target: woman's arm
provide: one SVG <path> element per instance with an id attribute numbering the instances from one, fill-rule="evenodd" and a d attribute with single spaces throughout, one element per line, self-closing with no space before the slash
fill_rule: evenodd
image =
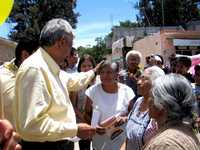
<path id="1" fill-rule="evenodd" d="M 84 113 L 84 118 L 86 121 L 86 123 L 91 124 L 92 112 L 92 101 L 87 95 L 86 100 L 86 101 Z"/>

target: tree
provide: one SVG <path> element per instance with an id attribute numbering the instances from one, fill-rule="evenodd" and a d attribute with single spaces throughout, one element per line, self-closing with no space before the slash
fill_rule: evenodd
<path id="1" fill-rule="evenodd" d="M 160 26 L 164 25 L 166 26 L 181 25 L 185 25 L 188 21 L 200 19 L 200 13 L 199 11 L 197 1 L 199 0 L 139 0 L 139 2 L 136 6 L 136 7 L 139 11 L 139 15 L 137 15 L 138 22 L 140 22 L 145 26 Z"/>
<path id="2" fill-rule="evenodd" d="M 143 25 L 138 22 L 132 22 L 129 20 L 125 20 L 127 21 L 121 21 L 120 20 L 119 25 L 117 25 L 113 26 L 111 30 L 113 30 L 113 28 L 121 27 L 128 28 L 140 27 Z M 105 39 L 110 38 L 112 38 L 113 34 L 113 31 L 112 31 L 106 35 L 105 38 Z"/>
<path id="3" fill-rule="evenodd" d="M 79 47 L 78 50 L 80 56 L 85 55 L 83 54 L 88 54 L 94 57 L 94 58 L 97 63 L 104 59 L 107 54 L 111 54 L 113 52 L 111 51 L 113 50 L 109 49 L 106 48 L 105 39 L 101 38 L 102 37 L 97 37 L 95 40 L 97 44 L 94 46 L 87 48 L 83 47 Z"/>
<path id="4" fill-rule="evenodd" d="M 137 22 L 132 22 L 129 20 L 125 20 L 127 21 L 120 21 L 120 23 L 119 27 L 126 27 L 130 28 L 135 27 L 140 27 L 141 25 Z"/>
<path id="5" fill-rule="evenodd" d="M 74 0 L 62 0 L 58 1 L 52 0 L 15 0 L 13 8 L 8 20 L 9 23 L 13 23 L 16 24 L 9 34 L 9 36 L 12 40 L 17 41 L 23 37 L 27 37 L 31 39 L 38 39 L 39 37 L 40 31 L 47 21 L 51 20 L 53 18 L 62 18 L 67 20 L 71 24 L 73 28 L 76 28 L 77 18 L 80 14 L 73 11 L 75 10 L 73 10 L 76 6 L 76 1 Z"/>

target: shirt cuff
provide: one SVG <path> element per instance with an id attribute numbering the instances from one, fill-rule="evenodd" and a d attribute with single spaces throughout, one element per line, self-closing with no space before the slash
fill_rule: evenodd
<path id="1" fill-rule="evenodd" d="M 73 137 L 77 136 L 78 130 L 78 125 L 76 124 L 66 124 L 66 129 L 67 129 L 65 133 L 67 137 Z"/>

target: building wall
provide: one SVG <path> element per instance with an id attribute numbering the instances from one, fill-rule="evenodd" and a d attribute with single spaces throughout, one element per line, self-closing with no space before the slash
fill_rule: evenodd
<path id="1" fill-rule="evenodd" d="M 191 31 L 175 30 L 164 30 L 162 31 L 161 32 L 162 49 L 161 55 L 162 54 L 163 56 L 166 64 L 170 63 L 169 62 L 169 57 L 172 55 L 176 54 L 176 49 L 174 45 L 173 44 L 173 39 L 187 39 L 185 40 L 190 39 L 190 40 L 193 39 L 200 39 L 200 32 L 198 31 Z M 192 49 L 189 51 L 193 51 Z"/>
<path id="2" fill-rule="evenodd" d="M 143 57 L 142 60 L 142 65 L 146 64 L 145 63 L 145 57 L 150 55 L 153 54 L 160 54 L 162 55 L 164 59 L 164 62 L 167 66 L 169 63 L 169 57 L 172 55 L 176 54 L 176 49 L 174 45 L 173 44 L 173 39 L 200 39 L 200 32 L 198 31 L 190 31 L 176 30 L 172 29 L 174 30 L 160 30 L 162 31 L 158 33 L 151 36 L 146 36 L 146 37 L 135 42 L 134 45 L 133 49 L 137 50 L 141 52 Z M 192 49 L 191 50 L 192 52 Z"/>
<path id="3" fill-rule="evenodd" d="M 141 63 L 143 68 L 146 63 L 145 60 L 145 58 L 148 56 L 152 54 L 161 54 L 161 43 L 160 34 L 158 33 L 159 34 L 155 34 L 152 36 L 148 36 L 142 39 L 135 42 L 134 45 L 133 49 L 141 52 L 142 56 L 142 58 Z"/>
<path id="4" fill-rule="evenodd" d="M 14 59 L 15 51 L 16 43 L 12 41 L 2 38 L 0 38 L 0 64 L 2 64 L 3 62 L 10 61 L 13 57 Z"/>
<path id="5" fill-rule="evenodd" d="M 200 21 L 199 20 L 197 21 L 191 21 L 187 23 L 187 29 L 189 30 L 200 31 Z"/>

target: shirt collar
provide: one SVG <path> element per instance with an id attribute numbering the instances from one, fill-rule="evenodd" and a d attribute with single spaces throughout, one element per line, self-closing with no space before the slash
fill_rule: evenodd
<path id="1" fill-rule="evenodd" d="M 39 51 L 41 51 L 42 56 L 50 69 L 55 75 L 59 75 L 60 69 L 59 65 L 55 62 L 51 56 L 42 48 L 39 48 Z"/>
<path id="2" fill-rule="evenodd" d="M 18 68 L 15 64 L 14 61 L 15 63 L 15 58 L 13 59 L 9 62 L 4 63 L 3 66 L 12 72 L 15 73 L 17 72 Z"/>

